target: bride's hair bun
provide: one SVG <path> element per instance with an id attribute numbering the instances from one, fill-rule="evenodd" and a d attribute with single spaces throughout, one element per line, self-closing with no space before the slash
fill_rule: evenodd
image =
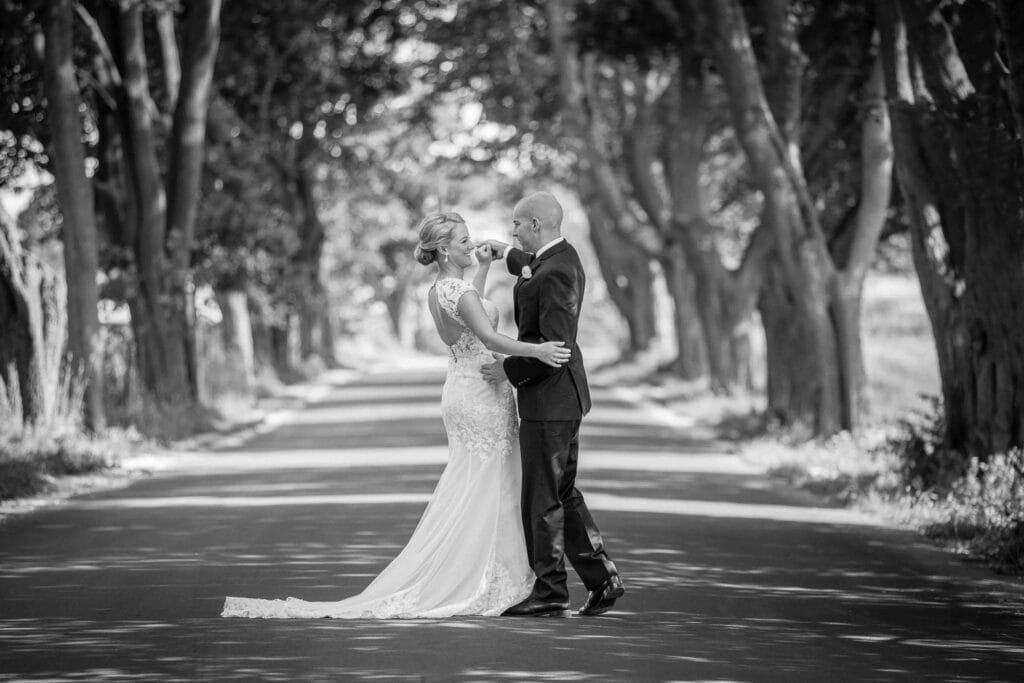
<path id="1" fill-rule="evenodd" d="M 414 250 L 414 258 L 423 265 L 427 266 L 437 261 L 440 247 L 447 246 L 450 242 L 454 228 L 460 224 L 464 224 L 464 220 L 459 214 L 450 212 L 427 215 L 418 226 L 419 241 Z"/>
<path id="2" fill-rule="evenodd" d="M 414 251 L 414 257 L 419 263 L 425 266 L 429 265 L 437 260 L 437 249 L 427 249 L 421 244 L 417 244 Z"/>

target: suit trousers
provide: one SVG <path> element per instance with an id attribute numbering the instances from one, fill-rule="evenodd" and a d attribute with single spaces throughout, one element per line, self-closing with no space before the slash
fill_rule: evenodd
<path id="1" fill-rule="evenodd" d="M 566 556 L 588 590 L 593 590 L 618 572 L 604 549 L 602 537 L 576 484 L 580 421 L 543 421 L 521 420 L 520 445 L 523 477 L 522 496 L 522 512 L 528 559 L 537 577 L 531 597 L 548 602 L 568 602 L 567 576 L 564 561 Z"/>

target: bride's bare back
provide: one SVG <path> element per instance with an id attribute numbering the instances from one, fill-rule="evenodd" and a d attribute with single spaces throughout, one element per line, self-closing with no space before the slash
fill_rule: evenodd
<path id="1" fill-rule="evenodd" d="M 442 309 L 438 300 L 437 285 L 430 287 L 427 298 L 428 308 L 431 314 L 437 332 L 442 341 L 448 346 L 453 346 L 459 339 L 465 329 L 463 325 L 445 314 Z"/>

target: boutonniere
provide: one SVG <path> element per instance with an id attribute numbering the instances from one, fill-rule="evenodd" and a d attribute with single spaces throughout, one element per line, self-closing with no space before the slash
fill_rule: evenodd
<path id="1" fill-rule="evenodd" d="M 524 265 L 521 271 L 521 276 L 523 279 L 527 279 L 532 278 L 533 272 L 529 265 Z"/>

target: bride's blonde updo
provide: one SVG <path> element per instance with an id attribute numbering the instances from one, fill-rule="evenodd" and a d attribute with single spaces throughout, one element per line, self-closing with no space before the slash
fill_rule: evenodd
<path id="1" fill-rule="evenodd" d="M 415 247 L 414 254 L 417 261 L 426 266 L 438 260 L 439 248 L 450 243 L 454 228 L 459 224 L 464 224 L 464 219 L 457 213 L 450 212 L 427 215 L 418 226 L 419 242 Z"/>

